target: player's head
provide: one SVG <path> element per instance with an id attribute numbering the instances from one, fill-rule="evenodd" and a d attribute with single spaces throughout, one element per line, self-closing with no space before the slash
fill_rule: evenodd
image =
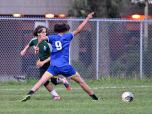
<path id="1" fill-rule="evenodd" d="M 40 25 L 38 26 L 34 29 L 33 34 L 35 36 L 39 36 L 39 34 L 44 33 L 47 35 L 48 35 L 48 31 L 47 27 Z"/>
<path id="2" fill-rule="evenodd" d="M 66 32 L 70 30 L 70 26 L 69 25 L 64 23 L 59 23 L 61 24 L 55 24 L 54 28 L 54 32 L 57 33 L 62 33 Z"/>

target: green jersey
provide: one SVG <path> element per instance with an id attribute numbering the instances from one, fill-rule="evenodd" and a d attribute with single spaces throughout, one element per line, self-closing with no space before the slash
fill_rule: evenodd
<path id="1" fill-rule="evenodd" d="M 49 51 L 53 48 L 51 46 L 47 41 L 43 40 L 38 46 L 39 47 L 39 51 L 38 55 L 40 60 L 42 61 L 48 58 L 49 56 L 50 58 L 50 52 L 52 51 Z M 29 43 L 29 45 L 30 47 L 35 46 L 37 45 L 38 41 L 38 39 L 36 38 L 32 38 Z"/>

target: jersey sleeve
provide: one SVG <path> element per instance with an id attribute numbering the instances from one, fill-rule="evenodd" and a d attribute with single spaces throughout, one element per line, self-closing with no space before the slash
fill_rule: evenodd
<path id="1" fill-rule="evenodd" d="M 49 43 L 47 43 L 49 47 L 50 51 L 51 53 L 52 51 L 52 45 Z"/>
<path id="2" fill-rule="evenodd" d="M 51 43 L 51 39 L 52 35 L 48 35 L 48 43 Z"/>
<path id="3" fill-rule="evenodd" d="M 74 34 L 71 32 L 70 32 L 67 34 L 69 39 L 72 40 L 74 38 Z"/>
<path id="4" fill-rule="evenodd" d="M 34 46 L 34 38 L 32 38 L 28 44 L 30 47 Z"/>

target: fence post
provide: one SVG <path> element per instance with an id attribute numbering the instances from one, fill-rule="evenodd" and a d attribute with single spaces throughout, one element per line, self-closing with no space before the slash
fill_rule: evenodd
<path id="1" fill-rule="evenodd" d="M 140 24 L 140 79 L 143 79 L 143 21 L 141 21 Z"/>
<path id="2" fill-rule="evenodd" d="M 99 21 L 97 20 L 96 33 L 96 80 L 100 79 L 99 78 Z"/>
<path id="3" fill-rule="evenodd" d="M 45 22 L 46 23 L 46 27 L 49 28 L 49 23 L 47 19 Z"/>

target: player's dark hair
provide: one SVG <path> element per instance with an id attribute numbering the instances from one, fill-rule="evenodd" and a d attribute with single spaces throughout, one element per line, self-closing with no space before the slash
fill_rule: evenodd
<path id="1" fill-rule="evenodd" d="M 70 27 L 69 25 L 64 23 L 59 23 L 61 24 L 55 24 L 54 28 L 54 32 L 57 33 L 63 33 L 69 31 Z"/>
<path id="2" fill-rule="evenodd" d="M 38 36 L 38 33 L 41 33 L 45 27 L 46 31 L 47 36 L 48 35 L 48 31 L 47 27 L 40 25 L 38 26 L 34 29 L 33 34 L 34 36 Z"/>

